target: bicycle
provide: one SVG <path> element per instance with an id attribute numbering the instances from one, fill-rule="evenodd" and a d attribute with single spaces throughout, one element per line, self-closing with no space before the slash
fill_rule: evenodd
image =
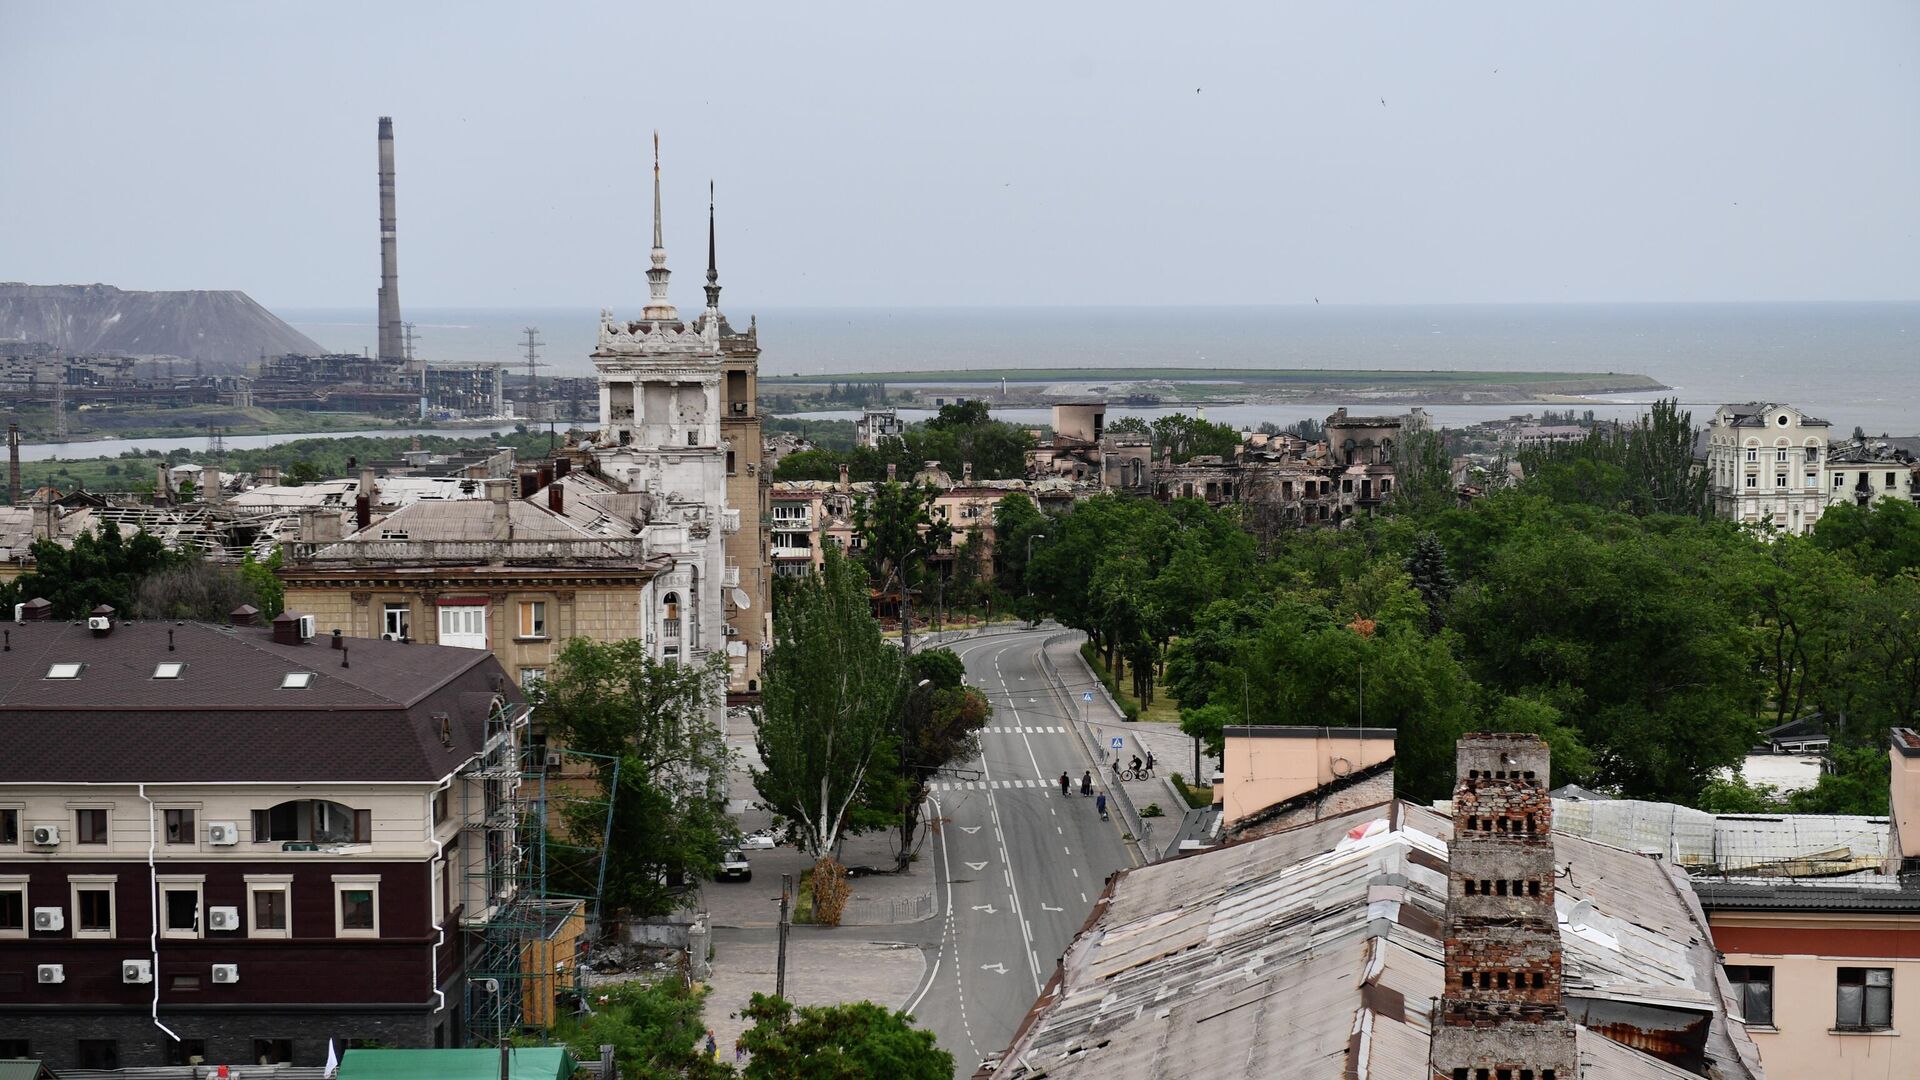
<path id="1" fill-rule="evenodd" d="M 1134 781 L 1150 779 L 1153 775 L 1153 770 L 1143 766 L 1139 768 L 1129 768 L 1121 771 L 1120 775 L 1123 780 Z"/>

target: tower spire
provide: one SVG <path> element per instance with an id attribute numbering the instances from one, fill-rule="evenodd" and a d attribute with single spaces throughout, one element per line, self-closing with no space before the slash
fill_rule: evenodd
<path id="1" fill-rule="evenodd" d="M 662 219 L 662 202 L 659 155 L 659 137 L 657 130 L 653 133 L 654 147 L 653 209 L 653 245 L 651 251 L 651 266 L 647 273 L 650 291 L 650 300 L 643 312 L 644 319 L 656 322 L 677 320 L 677 311 L 668 299 L 668 283 L 671 275 L 666 265 L 667 257 L 663 242 Z"/>
<path id="2" fill-rule="evenodd" d="M 705 290 L 708 311 L 717 316 L 721 289 L 718 281 L 715 229 L 714 183 L 710 178 L 709 205 L 709 228 L 708 263 Z"/>

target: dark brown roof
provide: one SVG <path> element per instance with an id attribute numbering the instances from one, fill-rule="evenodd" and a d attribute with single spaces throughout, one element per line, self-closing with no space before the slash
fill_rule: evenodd
<path id="1" fill-rule="evenodd" d="M 333 650 L 325 636 L 297 645 L 275 644 L 270 628 L 148 622 L 118 623 L 108 636 L 96 637 L 83 625 L 52 621 L 7 625 L 0 665 L 0 782 L 426 781 L 443 777 L 479 751 L 496 692 L 517 706 L 524 699 L 492 655 L 485 651 L 350 638 L 348 650 Z M 46 677 L 56 662 L 84 665 L 74 680 Z M 311 671 L 311 684 L 303 688 L 282 688 L 285 675 Z M 157 664 L 184 663 L 178 678 L 154 678 Z M 441 714 L 451 735 L 451 747 L 441 742 Z"/>

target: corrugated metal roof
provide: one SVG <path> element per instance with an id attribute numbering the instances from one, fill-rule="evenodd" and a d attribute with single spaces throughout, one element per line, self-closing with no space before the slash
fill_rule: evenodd
<path id="1" fill-rule="evenodd" d="M 1348 1076 L 1384 1080 L 1425 1080 L 1433 999 L 1442 991 L 1448 820 L 1420 807 L 1393 802 L 1123 873 L 1115 877 L 1095 919 L 1063 956 L 1060 981 L 1038 1005 L 993 1076 L 1140 1080 L 1175 1075 L 1284 1080 Z M 1760 1075 L 1751 1042 L 1727 1015 L 1710 943 L 1682 878 L 1658 862 L 1576 837 L 1555 836 L 1555 852 L 1568 905 L 1587 899 L 1580 928 L 1562 927 L 1569 983 L 1630 1000 L 1664 1002 L 1713 1014 L 1708 1051 L 1727 1080 Z M 1581 1048 L 1588 1076 L 1637 1080 L 1689 1075 L 1583 1029 Z"/>
<path id="2" fill-rule="evenodd" d="M 1737 881 L 1695 880 L 1692 887 L 1707 910 L 1784 910 L 1815 911 L 1920 912 L 1920 889 L 1904 888 L 1892 881 L 1884 884 L 1857 882 L 1843 884 L 1809 881 Z"/>
<path id="3" fill-rule="evenodd" d="M 1554 800 L 1555 830 L 1563 835 L 1584 837 L 1633 852 L 1656 851 L 1672 863 L 1698 873 L 1766 872 L 1780 876 L 1803 876 L 1877 867 L 1885 857 L 1889 833 L 1886 817 L 1843 815 L 1715 815 L 1674 804 L 1636 800 Z"/>

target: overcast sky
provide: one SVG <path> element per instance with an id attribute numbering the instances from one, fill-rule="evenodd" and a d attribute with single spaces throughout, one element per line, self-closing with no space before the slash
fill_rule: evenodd
<path id="1" fill-rule="evenodd" d="M 872 4 L 95 4 L 0 1 L 0 280 L 110 283 L 130 288 L 241 288 L 270 306 L 372 306 L 378 278 L 375 118 L 391 113 L 397 126 L 401 299 L 413 306 L 637 306 L 645 297 L 651 130 L 662 132 L 674 300 L 699 304 L 707 178 L 719 184 L 722 277 L 731 299 L 756 306 L 1050 305 L 1915 299 L 1920 292 L 1920 3 L 1194 4 Z"/>

